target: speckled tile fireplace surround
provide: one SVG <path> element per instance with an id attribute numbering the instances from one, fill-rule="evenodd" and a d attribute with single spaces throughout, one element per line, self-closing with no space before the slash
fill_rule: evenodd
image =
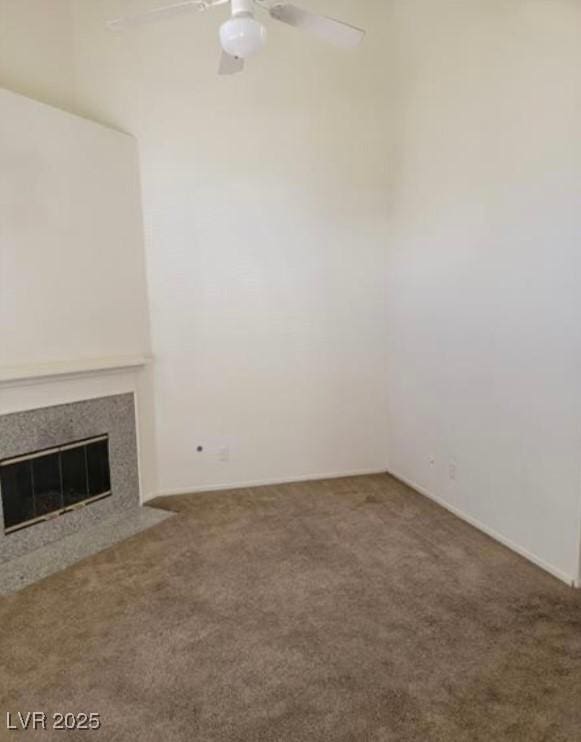
<path id="1" fill-rule="evenodd" d="M 88 530 L 115 516 L 139 508 L 139 487 L 135 411 L 133 394 L 122 394 L 68 404 L 8 414 L 0 417 L 0 460 L 62 445 L 75 441 L 105 434 L 109 435 L 111 482 L 112 495 L 78 510 L 9 534 L 4 534 L 4 520 L 0 497 L 0 566 L 80 531 Z"/>

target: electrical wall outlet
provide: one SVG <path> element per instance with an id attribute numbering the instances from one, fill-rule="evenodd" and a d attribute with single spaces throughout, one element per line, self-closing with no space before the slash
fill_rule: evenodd
<path id="1" fill-rule="evenodd" d="M 455 481 L 457 477 L 457 464 L 453 461 L 449 463 L 448 471 L 450 480 Z"/>
<path id="2" fill-rule="evenodd" d="M 223 438 L 204 437 L 196 443 L 195 448 L 196 455 L 204 459 L 209 463 L 215 461 L 225 463 L 230 461 L 230 443 Z"/>

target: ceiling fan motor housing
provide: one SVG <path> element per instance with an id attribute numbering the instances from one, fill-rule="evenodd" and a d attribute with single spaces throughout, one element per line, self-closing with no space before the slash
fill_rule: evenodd
<path id="1" fill-rule="evenodd" d="M 253 0 L 231 0 L 231 9 L 232 17 L 238 17 L 242 16 L 247 15 L 253 16 L 253 12 L 254 6 Z"/>

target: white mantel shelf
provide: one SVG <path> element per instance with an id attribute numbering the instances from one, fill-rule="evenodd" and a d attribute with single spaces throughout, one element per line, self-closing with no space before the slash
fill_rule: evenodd
<path id="1" fill-rule="evenodd" d="M 0 386 L 18 383 L 34 383 L 61 377 L 84 376 L 116 371 L 138 369 L 150 364 L 152 360 L 152 356 L 119 356 L 115 357 L 73 360 L 23 366 L 0 367 Z"/>

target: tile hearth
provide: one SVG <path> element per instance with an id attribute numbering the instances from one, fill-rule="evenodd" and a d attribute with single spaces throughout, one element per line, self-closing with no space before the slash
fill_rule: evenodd
<path id="1" fill-rule="evenodd" d="M 176 513 L 144 506 L 113 517 L 90 529 L 78 532 L 7 563 L 0 565 L 0 595 L 7 595 L 22 589 L 68 567 L 90 556 L 110 547 L 162 522 Z"/>

